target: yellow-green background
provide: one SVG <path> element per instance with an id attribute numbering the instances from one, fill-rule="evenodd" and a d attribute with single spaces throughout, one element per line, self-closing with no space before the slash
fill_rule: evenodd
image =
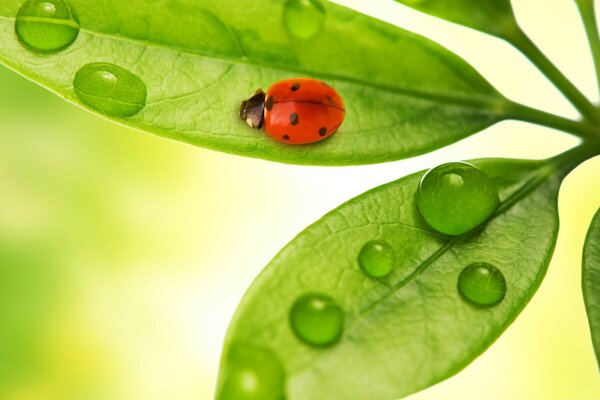
<path id="1" fill-rule="evenodd" d="M 216 153 L 135 132 L 75 108 L 4 68 L 0 68 L 0 400 L 176 400 L 212 399 L 221 344 L 229 320 L 246 287 L 272 256 L 299 231 L 339 203 L 372 187 L 420 169 L 451 160 L 491 156 L 540 158 L 549 156 L 576 144 L 576 140 L 560 133 L 516 122 L 505 122 L 456 145 L 416 159 L 374 166 L 334 168 L 288 166 Z M 600 157 L 578 168 L 566 181 L 560 196 L 561 230 L 557 250 L 546 280 L 528 308 L 494 346 L 455 378 L 413 396 L 412 400 L 440 399 L 589 400 L 600 398 L 600 379 L 593 355 L 580 289 L 580 252 L 588 222 L 600 203 Z M 339 0 L 362 11 L 435 38 L 470 61 L 504 93 L 517 100 L 568 116 L 577 115 L 524 58 L 500 41 L 419 14 L 387 0 Z M 527 30 L 584 92 L 597 101 L 592 66 L 572 0 L 517 0 L 514 7 Z"/>

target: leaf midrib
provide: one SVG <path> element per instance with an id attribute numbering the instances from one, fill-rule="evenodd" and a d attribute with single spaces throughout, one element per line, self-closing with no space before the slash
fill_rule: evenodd
<path id="1" fill-rule="evenodd" d="M 456 245 L 471 237 L 482 230 L 491 221 L 501 214 L 509 210 L 511 207 L 530 194 L 550 177 L 548 174 L 542 174 L 543 168 L 540 168 L 531 173 L 532 177 L 507 197 L 498 210 L 487 222 L 485 225 L 460 236 L 452 238 L 425 260 L 408 276 L 393 286 L 389 286 L 389 290 L 380 298 L 361 309 L 346 325 L 344 329 L 347 332 L 351 331 L 353 326 L 365 318 L 375 309 L 386 301 L 404 287 L 413 281 L 424 272 L 427 268 L 433 264 Z M 289 371 L 290 374 L 296 374 L 309 368 L 317 355 L 312 355 L 304 362 Z M 507 203 L 509 207 L 502 207 Z"/>
<path id="2" fill-rule="evenodd" d="M 383 303 L 405 286 L 411 282 L 436 261 L 450 250 L 456 245 L 472 237 L 483 230 L 488 223 L 506 212 L 545 183 L 558 175 L 563 176 L 578 164 L 585 156 L 589 150 L 583 146 L 579 146 L 552 159 L 529 174 L 527 181 L 512 192 L 500 206 L 494 215 L 482 226 L 463 235 L 451 239 L 437 250 L 417 267 L 410 275 L 395 285 L 389 287 L 390 289 L 384 296 L 368 305 L 358 312 L 354 318 L 345 327 L 345 331 L 351 331 L 352 327 L 364 318 L 379 305 Z M 300 365 L 296 368 L 290 370 L 290 374 L 295 374 L 308 368 L 311 364 L 311 360 L 318 356 L 314 355 L 308 360 Z"/>
<path id="3" fill-rule="evenodd" d="M 354 318 L 352 323 L 348 325 L 349 328 L 357 322 L 362 319 L 371 311 L 413 280 L 436 261 L 450 250 L 456 245 L 472 237 L 480 232 L 492 221 L 509 210 L 515 205 L 528 196 L 543 184 L 557 175 L 563 176 L 575 166 L 579 164 L 579 161 L 586 158 L 590 149 L 584 146 L 578 146 L 548 161 L 529 174 L 527 181 L 507 197 L 502 203 L 494 214 L 482 225 L 460 236 L 452 238 L 418 266 L 410 275 L 390 288 L 392 289 L 379 299 L 360 310 L 358 314 L 358 318 Z"/>
<path id="4" fill-rule="evenodd" d="M 465 95 L 435 93 L 430 91 L 396 87 L 391 87 L 378 83 L 366 81 L 351 77 L 335 74 L 311 71 L 306 69 L 261 61 L 244 60 L 244 57 L 238 59 L 224 56 L 219 56 L 178 46 L 173 46 L 141 39 L 115 35 L 81 27 L 81 31 L 93 36 L 103 37 L 144 46 L 164 49 L 190 55 L 196 55 L 206 59 L 226 63 L 279 70 L 284 70 L 300 74 L 304 76 L 314 76 L 325 80 L 340 81 L 360 86 L 366 86 L 390 93 L 433 101 L 439 103 L 450 103 L 467 108 L 473 108 L 478 110 L 487 109 L 498 121 L 508 117 L 504 107 L 510 103 L 501 95 L 493 96 L 484 96 L 475 94 Z M 13 17 L 0 16 L 0 18 L 10 21 L 15 21 Z"/>
<path id="5" fill-rule="evenodd" d="M 509 195 L 494 214 L 482 225 L 460 236 L 453 237 L 419 265 L 411 274 L 401 281 L 391 287 L 391 290 L 379 299 L 360 310 L 357 318 L 353 319 L 353 323 L 348 325 L 349 328 L 362 319 L 370 312 L 388 299 L 394 294 L 414 280 L 418 276 L 455 246 L 472 237 L 481 232 L 490 222 L 509 210 L 513 206 L 528 196 L 552 176 L 546 174 L 544 168 L 538 168 L 529 175 L 533 175 L 522 185 Z"/>
<path id="6" fill-rule="evenodd" d="M 19 21 L 28 22 L 39 22 L 46 23 L 52 25 L 58 25 L 67 26 L 76 29 L 80 27 L 80 25 L 72 19 L 60 18 L 52 18 L 42 17 L 29 16 L 25 17 L 20 17 Z"/>

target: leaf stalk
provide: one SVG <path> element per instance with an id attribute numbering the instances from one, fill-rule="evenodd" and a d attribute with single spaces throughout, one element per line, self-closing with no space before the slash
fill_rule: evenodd
<path id="1" fill-rule="evenodd" d="M 528 58 L 556 87 L 575 107 L 587 121 L 600 125 L 600 112 L 582 93 L 556 66 L 539 48 L 518 25 L 505 38 Z"/>
<path id="2" fill-rule="evenodd" d="M 574 135 L 580 137 L 585 140 L 600 140 L 600 130 L 593 124 L 585 120 L 581 121 L 576 121 L 537 109 L 515 102 L 510 102 L 507 107 L 507 112 L 508 118 L 531 123 L 566 132 Z"/>
<path id="3" fill-rule="evenodd" d="M 596 16 L 594 0 L 576 0 L 577 5 L 581 16 L 588 40 L 595 67 L 597 85 L 600 94 L 600 38 Z"/>

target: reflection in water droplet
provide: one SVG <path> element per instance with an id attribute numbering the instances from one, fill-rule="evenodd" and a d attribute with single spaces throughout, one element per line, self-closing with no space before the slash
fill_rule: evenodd
<path id="1" fill-rule="evenodd" d="M 458 280 L 458 290 L 464 298 L 474 304 L 481 306 L 491 306 L 500 302 L 504 297 L 506 293 L 506 281 L 501 271 L 497 268 L 490 264 L 481 262 L 476 262 L 464 268 L 461 273 Z"/>
<path id="2" fill-rule="evenodd" d="M 299 339 L 308 344 L 315 347 L 326 347 L 335 344 L 341 337 L 343 330 L 344 314 L 341 308 L 330 297 L 319 294 L 308 294 L 298 299 L 294 304 L 290 313 L 290 320 L 293 331 Z"/>
<path id="3" fill-rule="evenodd" d="M 136 75 L 116 65 L 108 63 L 92 63 L 84 66 L 77 73 L 73 83 L 76 94 L 83 103 L 96 110 L 113 117 L 128 117 L 136 114 L 146 105 L 147 91 L 145 83 Z"/>
<path id="4" fill-rule="evenodd" d="M 418 209 L 425 220 L 432 228 L 441 233 L 448 235 L 460 235 L 473 229 L 485 222 L 494 212 L 500 204 L 497 190 L 491 179 L 483 172 L 473 165 L 463 162 L 454 162 L 441 165 L 430 170 L 423 176 L 418 189 L 417 202 Z"/>
<path id="5" fill-rule="evenodd" d="M 289 33 L 293 36 L 299 39 L 308 39 L 314 37 L 323 27 L 325 20 L 325 9 L 320 0 L 288 0 L 284 8 L 283 15 L 284 23 Z"/>
<path id="6" fill-rule="evenodd" d="M 283 367 L 277 356 L 267 349 L 246 345 L 236 344 L 231 347 L 226 358 L 222 381 L 217 400 L 285 400 L 285 375 Z"/>
<path id="7" fill-rule="evenodd" d="M 453 186 L 457 188 L 458 190 L 464 184 L 464 180 L 463 179 L 460 175 L 453 173 L 449 173 L 442 178 L 443 182 L 444 185 Z"/>
<path id="8" fill-rule="evenodd" d="M 22 5 L 17 14 L 15 24 L 15 30 L 22 43 L 26 44 L 30 49 L 41 52 L 53 52 L 61 50 L 67 47 L 74 42 L 78 35 L 80 30 L 79 18 L 74 9 L 64 0 L 29 0 Z"/>
<path id="9" fill-rule="evenodd" d="M 375 278 L 379 278 L 387 276 L 392 270 L 394 266 L 395 258 L 393 250 L 391 246 L 387 242 L 379 240 L 375 240 L 366 243 L 362 248 L 359 254 L 358 261 L 363 271 L 369 276 Z"/>

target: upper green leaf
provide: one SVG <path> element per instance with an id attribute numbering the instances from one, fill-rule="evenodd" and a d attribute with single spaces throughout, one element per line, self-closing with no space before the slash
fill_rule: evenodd
<path id="1" fill-rule="evenodd" d="M 429 14 L 497 36 L 504 37 L 506 33 L 513 30 L 515 26 L 515 19 L 510 0 L 396 0 L 396 1 Z"/>
<path id="2" fill-rule="evenodd" d="M 119 121 L 136 128 L 163 136 L 222 151 L 290 163 L 339 165 L 373 163 L 398 159 L 430 151 L 465 137 L 505 118 L 505 99 L 467 63 L 452 53 L 427 39 L 334 4 L 324 3 L 325 21 L 321 29 L 309 39 L 297 39 L 287 30 L 282 16 L 286 2 L 282 0 L 170 0 L 165 2 L 92 0 L 69 0 L 79 18 L 81 31 L 74 43 L 64 50 L 53 53 L 36 53 L 19 41 L 15 32 L 15 18 L 22 0 L 3 0 L 0 4 L 0 61 L 17 71 L 73 102 L 81 104 L 72 84 L 80 68 L 93 63 L 112 63 L 138 76 L 147 86 L 147 104 L 136 116 L 124 117 L 117 104 L 131 105 L 121 82 L 119 97 L 101 110 L 114 110 Z M 303 146 L 291 146 L 275 142 L 262 132 L 250 129 L 238 117 L 239 103 L 259 87 L 266 89 L 277 80 L 293 77 L 315 77 L 327 81 L 341 93 L 347 105 L 346 120 L 337 134 L 321 143 Z M 95 82 L 95 88 L 102 89 L 103 82 Z"/>
<path id="3" fill-rule="evenodd" d="M 583 255 L 582 288 L 591 332 L 592 340 L 597 360 L 600 366 L 600 209 L 596 214 L 593 219 L 586 238 Z"/>
<path id="4" fill-rule="evenodd" d="M 453 238 L 444 237 L 431 230 L 417 211 L 415 196 L 423 172 L 406 177 L 363 194 L 334 210 L 301 233 L 274 258 L 253 284 L 243 299 L 230 326 L 224 349 L 219 390 L 225 390 L 235 368 L 235 354 L 231 348 L 259 348 L 278 356 L 286 375 L 288 398 L 292 400 L 326 399 L 347 400 L 384 400 L 398 398 L 425 388 L 458 372 L 480 354 L 509 326 L 533 295 L 543 279 L 554 248 L 558 228 L 557 195 L 564 171 L 558 171 L 553 162 L 506 160 L 483 160 L 473 162 L 489 176 L 497 187 L 502 204 L 493 218 L 478 230 Z M 290 325 L 290 318 L 297 324 L 290 312 L 297 300 L 310 293 L 322 296 L 314 301 L 313 310 L 335 309 L 326 304 L 337 304 L 344 312 L 344 327 L 339 339 L 329 341 L 326 348 L 308 346 L 305 336 L 300 340 Z M 365 273 L 364 257 L 358 257 L 364 245 L 373 240 L 388 242 L 395 254 L 394 270 L 384 278 L 375 279 Z M 324 323 L 325 313 L 310 319 L 309 308 L 305 320 L 310 334 L 334 337 L 336 323 L 331 317 Z M 482 278 L 489 273 L 493 274 L 495 293 L 490 293 Z M 460 294 L 457 286 L 461 270 L 476 263 L 463 278 Z M 475 306 L 472 302 L 489 305 L 485 307 Z"/>

